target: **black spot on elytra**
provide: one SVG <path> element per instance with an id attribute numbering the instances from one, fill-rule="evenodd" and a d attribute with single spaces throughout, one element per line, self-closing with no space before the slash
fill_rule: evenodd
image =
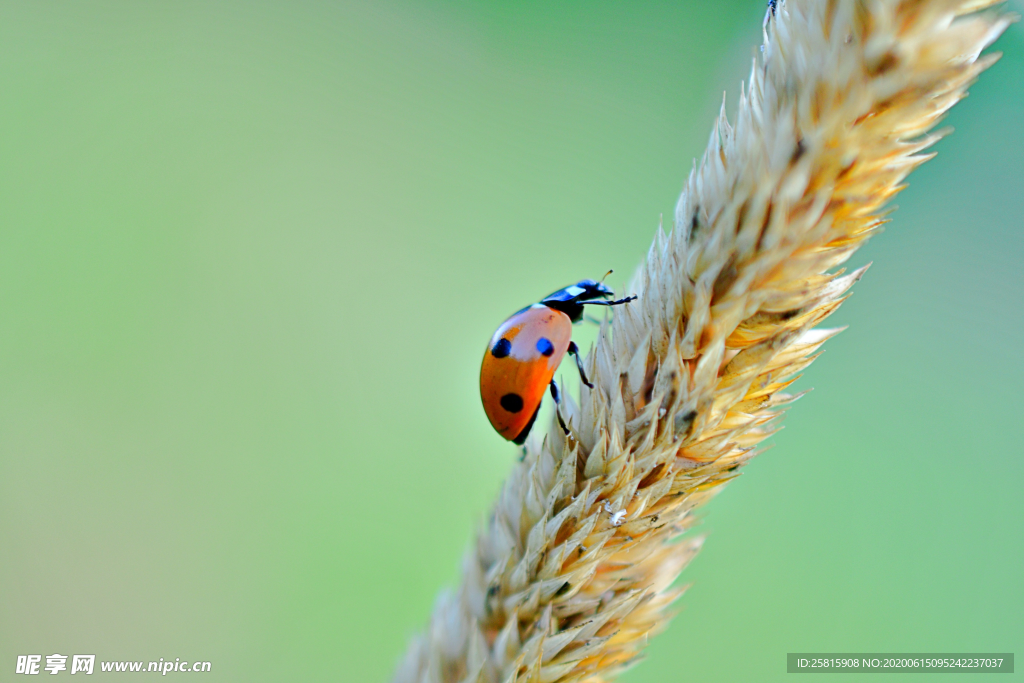
<path id="1" fill-rule="evenodd" d="M 509 355 L 511 348 L 511 342 L 507 339 L 501 338 L 494 346 L 491 350 L 492 356 L 496 358 L 504 358 Z"/>
<path id="2" fill-rule="evenodd" d="M 542 337 L 537 340 L 536 345 L 536 350 L 544 356 L 549 357 L 553 355 L 555 349 L 551 341 L 546 338 Z"/>
<path id="3" fill-rule="evenodd" d="M 509 393 L 502 396 L 499 401 L 501 406 L 507 411 L 511 413 L 517 413 L 522 410 L 524 404 L 521 396 L 515 393 Z"/>

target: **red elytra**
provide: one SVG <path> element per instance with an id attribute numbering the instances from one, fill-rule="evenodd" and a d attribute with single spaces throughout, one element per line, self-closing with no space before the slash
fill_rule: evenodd
<path id="1" fill-rule="evenodd" d="M 518 444 L 524 443 L 534 423 L 545 393 L 549 388 L 556 403 L 556 413 L 565 433 L 569 433 L 558 409 L 559 393 L 553 377 L 566 352 L 574 356 L 583 382 L 591 386 L 585 375 L 576 345 L 571 340 L 571 326 L 582 318 L 584 305 L 619 305 L 634 300 L 635 296 L 608 302 L 613 293 L 607 286 L 592 280 L 583 280 L 577 284 L 558 290 L 539 302 L 514 314 L 501 325 L 492 337 L 483 358 L 480 377 L 481 399 L 487 416 L 495 430 L 504 438 Z"/>

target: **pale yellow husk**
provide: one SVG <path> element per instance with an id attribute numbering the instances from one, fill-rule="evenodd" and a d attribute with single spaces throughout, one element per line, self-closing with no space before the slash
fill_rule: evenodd
<path id="1" fill-rule="evenodd" d="M 777 427 L 780 409 L 795 398 L 785 391 L 834 331 L 813 328 L 836 309 L 864 269 L 848 273 L 837 269 L 883 224 L 881 210 L 938 136 L 927 134 L 994 58 L 978 54 L 1006 28 L 1009 18 L 984 0 L 870 1 L 788 0 L 767 25 L 762 56 L 754 64 L 733 126 L 721 115 L 700 165 L 690 176 L 679 201 L 672 233 L 659 232 L 631 287 L 640 300 L 618 308 L 586 362 L 595 389 L 581 388 L 581 404 L 564 406 L 573 433 L 567 439 L 556 424 L 531 438 L 525 460 L 513 469 L 487 523 L 465 561 L 460 587 L 441 596 L 426 631 L 412 643 L 395 682 L 547 683 L 611 680 L 640 655 L 650 636 L 667 625 L 670 603 L 682 592 L 671 585 L 700 547 L 700 539 L 677 539 L 691 525 L 693 511 L 723 487 Z"/>

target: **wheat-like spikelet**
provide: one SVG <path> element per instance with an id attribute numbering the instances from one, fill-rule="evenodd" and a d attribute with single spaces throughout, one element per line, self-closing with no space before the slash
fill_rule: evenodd
<path id="1" fill-rule="evenodd" d="M 880 211 L 910 171 L 929 157 L 920 153 L 939 137 L 927 133 L 995 58 L 978 56 L 1006 27 L 1009 17 L 987 8 L 991 0 L 864 1 L 788 0 L 767 27 L 763 55 L 754 65 L 733 126 L 721 114 L 701 163 L 690 176 L 677 206 L 674 230 L 667 237 L 660 230 L 632 286 L 640 300 L 617 310 L 586 362 L 596 388 L 581 388 L 581 405 L 565 405 L 573 434 L 566 439 L 556 424 L 530 442 L 526 458 L 511 472 L 489 521 L 464 564 L 461 587 L 440 598 L 427 631 L 414 642 L 396 677 L 396 682 L 506 682 L 607 681 L 638 657 L 651 634 L 666 626 L 668 606 L 682 591 L 669 587 L 700 547 L 700 540 L 675 540 L 692 523 L 692 511 L 721 489 L 757 451 L 758 444 L 775 431 L 780 408 L 796 398 L 785 391 L 836 330 L 812 329 L 838 307 L 862 272 L 835 271 L 884 222 Z"/>

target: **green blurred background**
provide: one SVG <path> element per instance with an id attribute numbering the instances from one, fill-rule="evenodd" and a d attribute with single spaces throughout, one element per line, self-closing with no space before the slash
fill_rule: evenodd
<path id="1" fill-rule="evenodd" d="M 210 681 L 385 681 L 457 565 L 518 451 L 493 434 L 478 403 L 477 372 L 484 343 L 504 316 L 560 286 L 615 268 L 619 288 L 642 257 L 662 213 L 668 219 L 693 157 L 701 153 L 724 89 L 733 108 L 760 34 L 762 2 L 331 2 L 0 3 L 0 681 L 12 679 L 17 654 L 91 653 L 99 660 L 211 660 Z M 794 407 L 776 444 L 706 510 L 707 547 L 684 576 L 695 585 L 681 602 L 682 612 L 627 682 L 782 680 L 789 651 L 1024 651 L 1022 399 L 1024 380 L 1024 33 L 1017 24 L 996 45 L 1006 54 L 947 120 L 958 130 L 914 176 L 889 229 L 857 255 L 853 264 L 876 263 L 830 324 L 850 324 L 800 383 L 818 389 Z"/>

